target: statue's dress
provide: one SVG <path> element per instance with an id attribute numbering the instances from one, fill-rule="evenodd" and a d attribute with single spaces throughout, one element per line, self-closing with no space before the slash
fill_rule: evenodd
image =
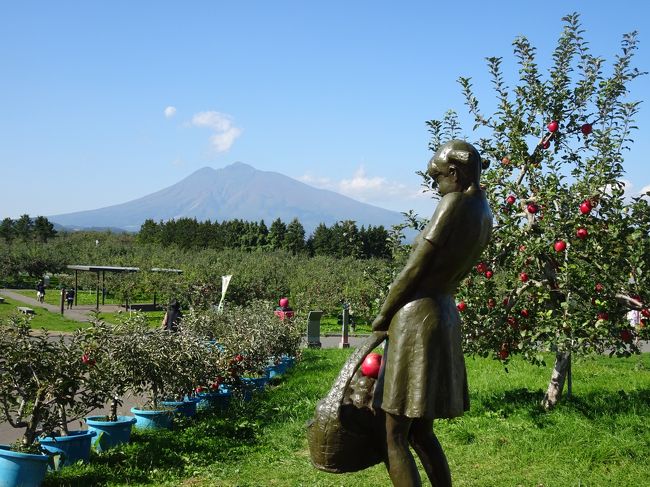
<path id="1" fill-rule="evenodd" d="M 492 224 L 492 216 L 483 192 L 477 190 L 472 192 L 448 194 L 439 202 L 447 211 L 436 211 L 430 221 L 414 241 L 414 246 L 428 245 L 436 255 L 427 264 L 413 293 L 391 319 L 384 359 L 375 390 L 373 405 L 389 413 L 414 418 L 450 418 L 462 415 L 469 407 L 466 372 L 463 354 L 460 318 L 453 295 L 460 281 L 467 275 L 487 244 Z"/>

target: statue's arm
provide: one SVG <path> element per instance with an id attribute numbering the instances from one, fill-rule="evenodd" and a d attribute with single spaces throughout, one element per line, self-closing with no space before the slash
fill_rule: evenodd
<path id="1" fill-rule="evenodd" d="M 423 274 L 429 270 L 438 248 L 444 244 L 448 237 L 452 221 L 452 216 L 460 193 L 451 193 L 443 198 L 438 205 L 430 222 L 419 237 L 423 239 L 412 251 L 405 266 L 392 283 L 387 296 L 378 315 L 372 325 L 372 331 L 386 331 L 395 313 L 402 307 L 409 302 L 420 282 Z"/>

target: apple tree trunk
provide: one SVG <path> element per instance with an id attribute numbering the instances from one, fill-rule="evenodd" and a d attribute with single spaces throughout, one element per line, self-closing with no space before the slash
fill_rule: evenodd
<path id="1" fill-rule="evenodd" d="M 567 397 L 571 396 L 571 352 L 557 352 L 551 379 L 547 389 L 547 391 L 542 401 L 542 406 L 547 410 L 553 409 L 559 401 L 561 397 L 565 382 L 567 382 Z"/>

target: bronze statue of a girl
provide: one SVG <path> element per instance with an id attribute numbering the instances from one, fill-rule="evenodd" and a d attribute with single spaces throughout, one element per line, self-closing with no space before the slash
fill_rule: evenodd
<path id="1" fill-rule="evenodd" d="M 442 145 L 429 162 L 428 171 L 442 196 L 430 221 L 414 241 L 407 263 L 390 287 L 388 295 L 372 325 L 374 344 L 387 337 L 383 363 L 374 391 L 373 404 L 377 420 L 384 423 L 381 432 L 385 440 L 381 453 L 393 485 L 402 487 L 422 485 L 410 445 L 417 453 L 432 484 L 436 486 L 452 485 L 446 457 L 433 431 L 433 418 L 450 418 L 462 415 L 469 407 L 466 373 L 461 343 L 460 316 L 455 304 L 454 294 L 460 282 L 469 272 L 488 244 L 492 227 L 492 216 L 484 191 L 480 188 L 481 159 L 477 150 L 466 141 L 454 140 Z"/>

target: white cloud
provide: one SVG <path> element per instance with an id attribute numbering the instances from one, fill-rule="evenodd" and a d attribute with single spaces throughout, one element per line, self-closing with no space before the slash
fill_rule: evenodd
<path id="1" fill-rule="evenodd" d="M 172 106 L 167 106 L 164 111 L 164 114 L 166 118 L 172 118 L 176 113 L 176 108 Z"/>
<path id="2" fill-rule="evenodd" d="M 360 165 L 350 178 L 345 177 L 339 180 L 306 174 L 298 178 L 302 182 L 319 188 L 331 190 L 350 197 L 354 199 L 381 207 L 393 209 L 397 211 L 406 211 L 414 207 L 418 210 L 422 211 L 420 207 L 428 207 L 425 201 L 430 201 L 431 196 L 423 194 L 421 188 L 404 184 L 400 182 L 390 181 L 386 177 L 368 175 L 364 167 Z"/>
<path id="3" fill-rule="evenodd" d="M 211 144 L 216 152 L 224 152 L 230 149 L 235 140 L 241 135 L 242 131 L 240 128 L 234 126 L 232 122 L 232 116 L 214 111 L 207 111 L 195 114 L 192 119 L 191 125 L 198 127 L 205 127 L 210 129 L 214 132 L 210 139 Z"/>

